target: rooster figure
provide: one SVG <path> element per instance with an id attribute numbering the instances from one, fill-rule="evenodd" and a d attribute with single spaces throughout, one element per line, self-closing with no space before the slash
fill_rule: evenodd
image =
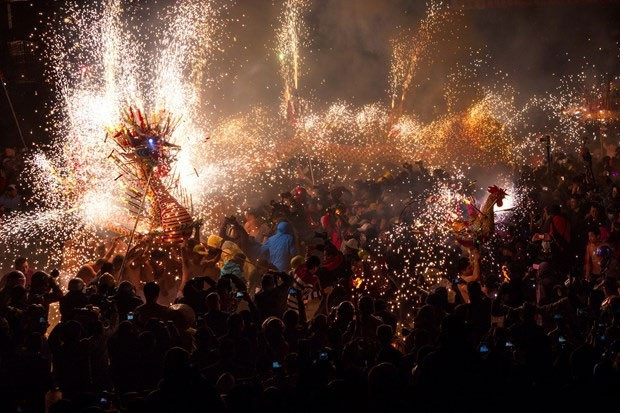
<path id="1" fill-rule="evenodd" d="M 495 221 L 494 206 L 503 207 L 503 201 L 507 195 L 505 190 L 494 185 L 489 187 L 487 191 L 489 195 L 480 209 L 475 206 L 473 202 L 468 204 L 469 214 L 469 221 L 458 221 L 453 224 L 453 229 L 456 235 L 457 242 L 467 248 L 477 248 L 491 237 L 495 228 Z"/>

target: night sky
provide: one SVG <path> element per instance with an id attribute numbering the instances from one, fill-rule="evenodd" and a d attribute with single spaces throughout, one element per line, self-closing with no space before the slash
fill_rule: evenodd
<path id="1" fill-rule="evenodd" d="M 555 88 L 561 75 L 581 72 L 586 66 L 591 70 L 618 75 L 620 71 L 619 45 L 620 37 L 620 4 L 614 2 L 595 4 L 578 4 L 500 9 L 468 10 L 460 21 L 459 38 L 445 38 L 438 42 L 432 61 L 421 65 L 414 96 L 407 105 L 422 115 L 440 103 L 446 76 L 454 72 L 456 64 L 468 65 L 473 50 L 479 51 L 486 62 L 478 71 L 477 80 L 482 84 L 495 82 L 497 72 L 507 73 L 507 83 L 513 86 L 522 100 Z M 307 46 L 303 51 L 301 87 L 302 97 L 327 104 L 340 100 L 361 104 L 376 102 L 387 103 L 391 49 L 389 40 L 402 28 L 417 27 L 426 7 L 423 0 L 378 1 L 374 0 L 313 0 L 306 16 L 308 32 Z M 220 33 L 222 51 L 211 65 L 210 76 L 213 80 L 204 97 L 209 115 L 222 116 L 244 112 L 257 105 L 276 107 L 281 93 L 275 37 L 281 6 L 279 1 L 240 0 L 222 12 L 226 28 Z M 45 142 L 46 136 L 42 129 L 42 104 L 46 97 L 41 64 L 15 65 L 3 41 L 0 51 L 0 70 L 7 74 L 11 96 L 29 139 Z M 38 23 L 38 10 L 46 17 L 60 2 L 42 1 L 30 6 L 26 1 L 14 7 L 14 29 L 9 31 L 6 24 L 6 7 L 0 7 L 2 23 L 0 37 L 6 39 L 26 39 Z M 18 141 L 3 93 L 0 97 L 1 141 L 14 144 Z M 25 69 L 32 81 L 26 84 L 16 84 Z M 143 4 L 154 2 L 136 1 Z"/>

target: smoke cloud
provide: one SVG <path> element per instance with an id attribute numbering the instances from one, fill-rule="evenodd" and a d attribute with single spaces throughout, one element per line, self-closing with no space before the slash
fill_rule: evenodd
<path id="1" fill-rule="evenodd" d="M 458 37 L 442 37 L 431 54 L 432 61 L 423 62 L 415 80 L 415 94 L 407 103 L 407 109 L 433 116 L 442 110 L 443 94 L 448 75 L 478 58 L 483 58 L 484 65 L 477 69 L 477 82 L 492 82 L 500 71 L 525 101 L 530 96 L 554 89 L 561 75 L 580 72 L 584 66 L 593 66 L 602 72 L 618 73 L 620 30 L 616 23 L 620 17 L 620 4 L 587 4 L 504 9 L 466 10 L 459 22 Z M 300 84 L 302 96 L 327 104 L 339 100 L 362 104 L 380 101 L 389 103 L 388 85 L 391 54 L 390 40 L 402 29 L 418 27 L 426 8 L 425 1 L 329 0 L 313 0 L 306 13 L 307 40 L 303 49 Z M 208 97 L 216 111 L 230 114 L 242 112 L 256 104 L 276 106 L 281 93 L 282 83 L 279 77 L 275 35 L 279 23 L 278 18 L 283 6 L 281 1 L 271 2 L 240 1 L 226 11 L 229 21 L 222 45 L 224 58 L 215 64 L 219 77 Z"/>

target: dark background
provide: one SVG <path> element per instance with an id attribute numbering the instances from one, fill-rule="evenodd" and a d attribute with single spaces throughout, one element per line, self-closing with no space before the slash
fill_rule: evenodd
<path id="1" fill-rule="evenodd" d="M 518 99 L 525 100 L 531 95 L 543 93 L 556 87 L 561 76 L 584 70 L 609 74 L 610 79 L 620 74 L 620 5 L 618 1 L 570 0 L 520 0 L 452 0 L 453 4 L 468 6 L 456 27 L 438 41 L 432 62 L 421 67 L 416 79 L 415 93 L 407 102 L 407 108 L 431 115 L 438 110 L 447 76 L 454 72 L 456 63 L 466 64 L 477 50 L 485 61 L 474 80 L 483 84 L 495 82 L 500 71 L 518 92 Z M 302 54 L 301 96 L 326 104 L 339 100 L 360 104 L 375 102 L 389 103 L 388 84 L 391 54 L 390 39 L 402 28 L 416 28 L 425 10 L 425 0 L 312 0 L 305 16 L 309 37 Z M 275 35 L 282 6 L 279 0 L 240 0 L 222 9 L 221 15 L 226 21 L 220 35 L 223 51 L 211 65 L 210 72 L 214 86 L 207 88 L 205 97 L 210 115 L 222 116 L 245 112 L 254 105 L 277 106 L 282 88 L 279 72 Z M 44 64 L 30 46 L 38 44 L 38 35 L 45 21 L 62 6 L 62 1 L 40 0 L 36 1 L 0 1 L 0 71 L 5 74 L 6 82 L 28 144 L 45 141 L 50 138 L 45 131 L 44 104 L 51 100 L 51 84 L 46 84 L 43 74 Z M 3 92 L 0 89 L 0 146 L 21 145 Z M 145 0 L 138 0 L 143 4 L 155 4 Z M 159 5 L 172 2 L 164 0 Z"/>

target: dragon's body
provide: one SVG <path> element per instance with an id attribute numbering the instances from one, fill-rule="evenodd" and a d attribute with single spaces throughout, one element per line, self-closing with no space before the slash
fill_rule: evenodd
<path id="1" fill-rule="evenodd" d="M 176 153 L 180 148 L 172 143 L 170 137 L 179 122 L 164 110 L 148 115 L 130 106 L 127 111 L 123 112 L 122 122 L 114 128 L 109 130 L 108 134 L 117 144 L 117 149 L 109 156 L 119 168 L 126 192 L 124 200 L 132 217 L 136 220 L 142 220 L 144 231 L 162 236 L 163 242 L 178 243 L 182 241 L 183 237 L 191 233 L 193 222 L 186 206 L 183 205 L 169 192 L 178 180 L 174 176 L 170 177 L 171 165 L 176 158 Z M 145 206 L 143 200 L 148 200 L 148 207 Z"/>

